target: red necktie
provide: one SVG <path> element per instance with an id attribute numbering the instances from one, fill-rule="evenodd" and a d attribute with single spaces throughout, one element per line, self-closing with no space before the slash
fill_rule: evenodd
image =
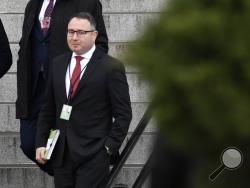
<path id="1" fill-rule="evenodd" d="M 72 91 L 71 94 L 71 98 L 73 98 L 75 94 L 77 89 L 80 82 L 81 66 L 80 61 L 84 58 L 81 56 L 75 56 L 76 61 L 76 65 L 73 72 L 70 82 L 71 82 Z"/>

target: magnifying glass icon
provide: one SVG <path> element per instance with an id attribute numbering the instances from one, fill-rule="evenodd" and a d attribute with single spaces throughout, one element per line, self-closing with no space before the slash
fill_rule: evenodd
<path id="1" fill-rule="evenodd" d="M 238 149 L 234 147 L 231 147 L 226 149 L 222 152 L 221 159 L 221 165 L 211 174 L 210 174 L 209 178 L 212 182 L 225 168 L 230 170 L 234 170 L 240 167 L 243 161 L 243 156 L 242 152 Z"/>

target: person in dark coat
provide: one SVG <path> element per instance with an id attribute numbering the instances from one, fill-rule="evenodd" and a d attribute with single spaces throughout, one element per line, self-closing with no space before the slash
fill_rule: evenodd
<path id="1" fill-rule="evenodd" d="M 66 39 L 66 33 L 68 20 L 74 13 L 82 11 L 90 12 L 94 17 L 97 23 L 98 36 L 97 37 L 96 44 L 97 48 L 107 54 L 108 48 L 108 40 L 102 14 L 102 6 L 99 0 L 30 0 L 27 5 L 25 10 L 22 35 L 19 45 L 20 43 L 19 57 L 17 63 L 17 90 L 16 113 L 16 118 L 20 119 L 20 128 L 21 148 L 26 156 L 35 162 L 35 136 L 37 120 L 43 101 L 49 67 L 53 58 L 59 55 L 69 51 Z M 52 175 L 53 173 L 48 163 L 46 166 L 39 166 L 45 171 Z"/>
<path id="2" fill-rule="evenodd" d="M 12 64 L 12 56 L 10 48 L 8 39 L 1 20 L 0 18 L 0 78 L 8 71 Z"/>
<path id="3" fill-rule="evenodd" d="M 54 179 L 56 188 L 103 188 L 109 173 L 109 156 L 113 153 L 118 151 L 127 133 L 132 116 L 131 104 L 129 94 L 129 89 L 126 77 L 124 65 L 120 62 L 106 54 L 95 46 L 95 41 L 98 34 L 95 27 L 95 21 L 89 13 L 81 12 L 72 17 L 68 25 L 67 38 L 69 46 L 72 52 L 63 54 L 53 59 L 49 74 L 49 78 L 45 96 L 45 101 L 40 114 L 37 127 L 36 146 L 36 158 L 41 165 L 47 162 L 44 157 L 47 140 L 51 129 L 60 129 L 60 134 L 50 160 L 54 167 Z"/>

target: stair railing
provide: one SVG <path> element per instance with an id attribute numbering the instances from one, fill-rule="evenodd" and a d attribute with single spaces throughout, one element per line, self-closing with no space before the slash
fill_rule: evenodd
<path id="1" fill-rule="evenodd" d="M 118 161 L 114 165 L 111 171 L 107 182 L 105 188 L 111 188 L 113 182 L 124 165 L 128 157 L 132 151 L 143 132 L 145 128 L 149 122 L 151 118 L 151 111 L 149 106 L 148 109 L 147 109 L 139 123 L 133 133 L 126 145 L 121 154 Z"/>

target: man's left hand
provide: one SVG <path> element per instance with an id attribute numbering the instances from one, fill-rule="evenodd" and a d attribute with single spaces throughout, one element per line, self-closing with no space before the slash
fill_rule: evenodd
<path id="1" fill-rule="evenodd" d="M 45 152 L 46 148 L 44 147 L 40 147 L 36 149 L 36 160 L 37 160 L 39 164 L 44 164 L 48 161 L 45 159 Z"/>

